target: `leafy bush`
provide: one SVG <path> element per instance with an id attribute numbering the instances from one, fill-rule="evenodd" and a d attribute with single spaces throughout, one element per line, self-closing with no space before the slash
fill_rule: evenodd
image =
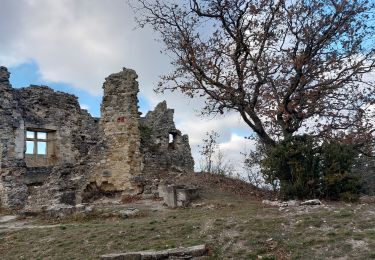
<path id="1" fill-rule="evenodd" d="M 362 154 L 358 161 L 356 163 L 352 170 L 353 172 L 361 177 L 362 183 L 361 181 L 362 186 L 361 193 L 372 196 L 375 196 L 375 158 L 365 155 Z"/>
<path id="2" fill-rule="evenodd" d="M 272 183 L 277 179 L 280 181 L 280 193 L 285 199 L 290 198 L 299 198 L 314 197 L 316 196 L 318 175 L 318 161 L 313 148 L 313 140 L 307 136 L 297 136 L 282 141 L 274 147 L 266 151 L 266 155 L 261 165 L 263 173 L 267 182 Z"/>
<path id="3" fill-rule="evenodd" d="M 350 145 L 341 144 L 336 142 L 325 142 L 320 145 L 316 144 L 312 137 L 304 135 L 302 136 L 294 136 L 280 142 L 275 146 L 267 150 L 264 158 L 261 162 L 262 171 L 263 175 L 268 183 L 274 183 L 277 179 L 280 184 L 280 194 L 284 199 L 297 198 L 301 199 L 312 198 L 343 199 L 352 201 L 357 199 L 361 189 L 360 178 L 352 173 L 351 171 L 358 155 Z"/>
<path id="4" fill-rule="evenodd" d="M 360 177 L 352 173 L 352 169 L 358 158 L 358 154 L 351 145 L 340 144 L 336 142 L 325 142 L 321 147 L 320 159 L 321 165 L 320 169 L 323 179 L 322 195 L 327 198 L 332 199 L 340 199 L 348 201 L 353 201 L 358 200 L 361 189 L 361 184 Z"/>

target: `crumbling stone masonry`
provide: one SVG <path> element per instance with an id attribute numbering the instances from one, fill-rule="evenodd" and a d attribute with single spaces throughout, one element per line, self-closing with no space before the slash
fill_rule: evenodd
<path id="1" fill-rule="evenodd" d="M 140 118 L 137 105 L 138 82 L 135 71 L 127 69 L 109 76 L 103 85 L 104 93 L 101 109 L 101 118 L 93 118 L 87 111 L 80 108 L 77 98 L 72 95 L 55 91 L 45 86 L 31 86 L 27 88 L 17 89 L 12 88 L 9 82 L 9 73 L 5 67 L 0 67 L 0 207 L 29 210 L 44 210 L 57 205 L 76 205 L 90 200 L 101 194 L 112 193 L 138 194 L 150 192 L 153 180 L 157 179 L 158 174 L 164 173 L 193 171 L 194 165 L 187 136 L 183 136 L 175 127 L 173 120 L 173 110 L 168 109 L 165 102 L 160 103 L 154 111 L 148 113 L 144 118 Z"/>
<path id="2" fill-rule="evenodd" d="M 106 141 L 106 151 L 100 155 L 97 169 L 91 179 L 104 190 L 108 191 L 119 190 L 132 190 L 131 178 L 141 174 L 140 138 L 138 105 L 137 94 L 139 90 L 137 80 L 136 82 L 137 74 L 132 70 L 124 70 L 122 72 L 110 75 L 106 80 L 103 87 L 104 91 L 104 96 L 101 108 L 101 115 L 100 126 L 103 132 L 103 136 Z"/>
<path id="3" fill-rule="evenodd" d="M 176 173 L 191 172 L 194 167 L 194 163 L 190 149 L 188 135 L 182 135 L 180 131 L 175 126 L 174 119 L 173 121 L 174 110 L 168 108 L 165 101 L 158 104 L 154 110 L 147 113 L 145 117 L 141 118 L 140 122 L 141 138 L 141 152 L 143 156 L 142 171 L 144 174 L 138 177 L 136 181 L 141 184 L 145 194 L 155 194 L 158 190 L 158 184 L 160 173 L 167 173 L 172 171 Z M 157 183 L 152 182 L 156 179 Z"/>

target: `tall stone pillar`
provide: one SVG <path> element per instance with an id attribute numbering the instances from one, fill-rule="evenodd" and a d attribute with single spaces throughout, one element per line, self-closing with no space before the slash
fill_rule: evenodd
<path id="1" fill-rule="evenodd" d="M 136 71 L 124 68 L 122 72 L 110 75 L 106 80 L 103 86 L 104 92 L 103 101 L 101 105 L 101 116 L 100 125 L 104 135 L 105 145 L 103 152 L 103 157 L 99 156 L 100 164 L 100 172 L 96 176 L 96 181 L 99 187 L 105 191 L 123 191 L 134 192 L 136 188 L 131 183 L 132 178 L 140 174 L 141 172 L 140 137 L 139 122 L 138 103 L 137 94 L 139 91 Z"/>

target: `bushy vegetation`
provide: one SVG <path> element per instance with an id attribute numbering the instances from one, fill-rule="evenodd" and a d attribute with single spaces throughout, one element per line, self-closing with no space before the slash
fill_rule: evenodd
<path id="1" fill-rule="evenodd" d="M 358 154 L 351 145 L 341 144 L 334 142 L 326 142 L 321 146 L 320 159 L 320 172 L 323 178 L 322 183 L 323 185 L 321 194 L 327 198 L 332 199 L 340 199 L 348 201 L 357 200 L 361 189 L 361 183 L 360 176 L 353 173 L 352 169 L 358 159 Z"/>
<path id="2" fill-rule="evenodd" d="M 343 200 L 354 201 L 358 199 L 361 188 L 361 183 L 358 175 L 352 173 L 352 169 L 358 157 L 358 153 L 354 150 L 352 146 L 331 141 L 318 144 L 310 136 L 304 135 L 302 136 L 295 136 L 285 139 L 266 151 L 264 157 L 261 162 L 262 173 L 268 183 L 272 183 L 279 182 L 280 194 L 285 199 L 297 198 L 301 199 L 312 198 L 323 198 L 336 200 L 341 199 Z"/>
<path id="3" fill-rule="evenodd" d="M 366 155 L 362 155 L 356 163 L 356 165 L 353 169 L 353 170 L 356 174 L 361 176 L 362 182 L 362 193 L 367 195 L 374 196 L 375 196 L 375 161 L 374 157 Z"/>

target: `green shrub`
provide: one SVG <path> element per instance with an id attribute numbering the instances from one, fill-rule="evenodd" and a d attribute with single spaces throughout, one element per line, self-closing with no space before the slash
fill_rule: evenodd
<path id="1" fill-rule="evenodd" d="M 277 179 L 279 182 L 280 194 L 282 198 L 287 199 L 297 198 L 300 199 L 315 198 L 340 199 L 352 201 L 357 200 L 361 189 L 360 178 L 351 172 L 353 166 L 358 156 L 352 146 L 338 143 L 333 141 L 324 143 L 320 145 L 316 144 L 312 137 L 305 135 L 301 136 L 294 136 L 284 140 L 266 151 L 265 157 L 261 162 L 262 172 L 267 182 L 274 183 Z"/>
<path id="2" fill-rule="evenodd" d="M 282 141 L 274 147 L 267 151 L 265 159 L 262 162 L 263 173 L 266 180 L 271 183 L 276 179 L 278 179 L 280 183 L 280 193 L 284 199 L 295 198 L 302 199 L 308 197 L 315 197 L 317 188 L 317 172 L 318 162 L 314 152 L 313 142 L 312 138 L 305 136 L 297 136 Z"/>
<path id="3" fill-rule="evenodd" d="M 352 170 L 356 175 L 360 176 L 361 180 L 361 187 L 362 185 L 361 193 L 372 196 L 375 196 L 375 158 L 367 155 L 362 154 L 358 161 L 356 161 L 356 163 Z"/>
<path id="4" fill-rule="evenodd" d="M 323 179 L 323 189 L 322 191 L 325 197 L 331 199 L 339 199 L 349 201 L 353 201 L 358 200 L 361 189 L 361 184 L 360 177 L 352 172 L 353 166 L 358 158 L 358 154 L 351 145 L 340 144 L 336 142 L 325 142 L 321 147 L 321 168 Z"/>

